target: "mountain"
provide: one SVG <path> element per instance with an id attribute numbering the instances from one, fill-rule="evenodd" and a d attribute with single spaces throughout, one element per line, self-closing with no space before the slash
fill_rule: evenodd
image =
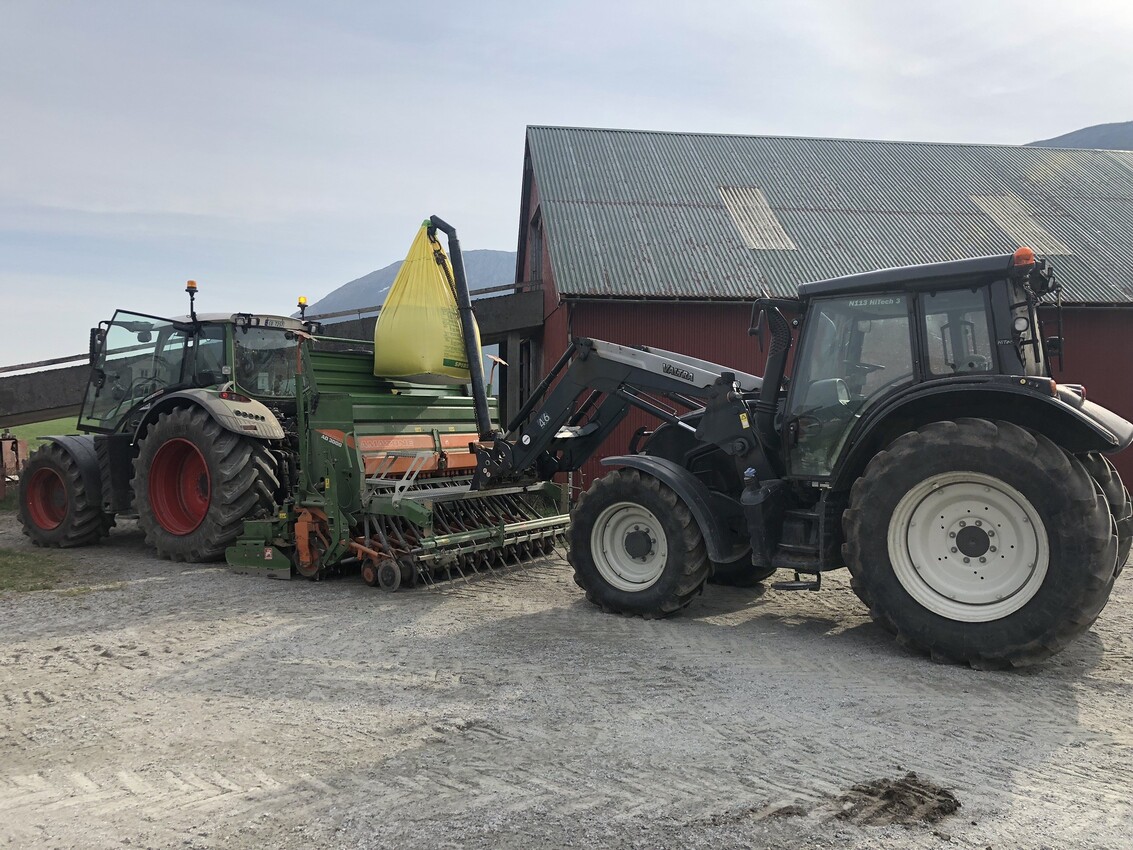
<path id="1" fill-rule="evenodd" d="M 375 306 L 383 303 L 402 263 L 398 261 L 338 287 L 308 307 L 308 314 L 315 315 Z M 515 252 L 480 249 L 465 251 L 463 256 L 469 288 L 473 290 L 509 284 L 514 281 L 516 258 Z"/>
<path id="2" fill-rule="evenodd" d="M 1080 148 L 1122 150 L 1128 151 L 1133 150 L 1133 121 L 1128 122 L 1101 124 L 1084 128 L 1053 138 L 1029 143 L 1030 146 L 1061 148 Z"/>

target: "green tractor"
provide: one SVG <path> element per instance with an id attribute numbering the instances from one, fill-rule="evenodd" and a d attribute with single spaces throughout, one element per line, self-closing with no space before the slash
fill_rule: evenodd
<path id="1" fill-rule="evenodd" d="M 470 492 L 476 457 L 472 445 L 490 432 L 495 403 L 485 395 L 479 351 L 468 351 L 475 388 L 407 383 L 373 375 L 373 348 L 365 341 L 327 337 L 318 324 L 297 318 L 249 313 L 198 316 L 195 307 L 196 284 L 189 282 L 190 314 L 175 320 L 120 310 L 90 333 L 91 374 L 77 426 L 83 435 L 51 437 L 29 460 L 21 480 L 19 514 L 25 533 L 39 546 L 71 547 L 93 544 L 108 533 L 117 516 L 135 516 L 147 542 L 161 557 L 193 563 L 227 558 L 236 568 L 320 579 L 346 560 L 358 560 L 366 581 L 390 589 L 514 562 L 550 551 L 567 523 L 558 486 L 543 482 L 485 494 Z M 455 233 L 449 234 L 457 277 L 451 282 L 471 322 L 471 308 Z"/>
<path id="2" fill-rule="evenodd" d="M 301 320 L 256 314 L 190 315 L 174 320 L 121 310 L 90 332 L 91 373 L 77 425 L 83 436 L 52 436 L 29 460 L 21 481 L 20 518 L 26 534 L 38 545 L 66 547 L 88 545 L 107 534 L 116 516 L 135 514 L 148 542 L 162 557 L 191 562 L 217 560 L 238 534 L 247 515 L 268 514 L 286 488 L 285 423 L 295 409 L 297 341 L 309 333 Z M 191 281 L 186 290 L 195 295 L 196 285 Z"/>

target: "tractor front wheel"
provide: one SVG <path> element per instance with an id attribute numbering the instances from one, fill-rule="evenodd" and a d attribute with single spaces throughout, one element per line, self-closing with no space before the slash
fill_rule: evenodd
<path id="1" fill-rule="evenodd" d="M 93 544 L 108 533 L 113 521 L 112 516 L 102 513 L 100 492 L 88 493 L 78 462 L 72 454 L 56 442 L 48 442 L 33 453 L 21 474 L 19 489 L 19 518 L 24 532 L 36 546 L 67 548 Z"/>
<path id="2" fill-rule="evenodd" d="M 1010 423 L 963 419 L 933 423 L 900 437 L 873 459 L 852 489 L 850 505 L 844 516 L 844 553 L 854 589 L 875 620 L 906 645 L 931 654 L 934 659 L 988 668 L 1029 665 L 1055 654 L 1093 623 L 1109 596 L 1113 583 L 1118 543 L 1108 505 L 1084 466 L 1049 440 Z"/>
<path id="3" fill-rule="evenodd" d="M 161 556 L 176 561 L 200 562 L 218 560 L 239 535 L 245 520 L 270 514 L 279 485 L 274 461 L 264 442 L 239 435 L 222 428 L 204 409 L 192 406 L 161 414 L 143 439 L 134 466 L 134 487 L 139 523 L 148 544 Z"/>
<path id="4" fill-rule="evenodd" d="M 695 595 L 701 592 L 711 570 L 699 526 L 676 493 L 653 476 L 631 469 L 622 469 L 598 479 L 580 499 L 572 512 L 569 559 L 575 570 L 575 582 L 585 591 L 588 600 L 608 611 L 651 618 L 668 616 L 689 604 Z"/>

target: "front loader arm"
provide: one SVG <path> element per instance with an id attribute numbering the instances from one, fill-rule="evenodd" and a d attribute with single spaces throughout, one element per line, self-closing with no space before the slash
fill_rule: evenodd
<path id="1" fill-rule="evenodd" d="M 742 391 L 754 392 L 762 384 L 758 377 L 736 372 L 696 358 L 652 348 L 632 348 L 598 340 L 575 340 L 512 423 L 511 431 L 491 444 L 478 446 L 479 463 L 473 488 L 482 489 L 533 475 L 542 478 L 580 468 L 633 407 L 675 427 L 712 433 L 711 440 L 741 455 L 755 447 L 755 437 L 748 426 Z M 700 404 L 707 410 L 698 428 L 680 419 L 677 408 L 667 406 L 666 401 L 685 406 Z"/>

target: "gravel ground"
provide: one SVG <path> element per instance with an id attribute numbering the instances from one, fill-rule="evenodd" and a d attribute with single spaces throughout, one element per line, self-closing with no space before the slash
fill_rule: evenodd
<path id="1" fill-rule="evenodd" d="M 606 615 L 584 602 L 564 561 L 551 558 L 519 572 L 439 589 L 384 594 L 351 577 L 332 582 L 276 581 L 150 558 L 129 523 L 99 547 L 59 554 L 75 564 L 67 588 L 0 597 L 0 847 L 353 848 L 658 848 L 820 847 L 1127 848 L 1133 845 L 1133 702 L 1130 578 L 1123 578 L 1098 623 L 1068 650 L 1041 667 L 1013 673 L 986 673 L 939 665 L 905 652 L 870 622 L 839 573 L 818 594 L 710 588 L 681 617 L 652 622 Z M 11 514 L 0 514 L 0 548 L 28 548 Z M 952 795 L 961 806 L 950 815 L 933 802 Z"/>

